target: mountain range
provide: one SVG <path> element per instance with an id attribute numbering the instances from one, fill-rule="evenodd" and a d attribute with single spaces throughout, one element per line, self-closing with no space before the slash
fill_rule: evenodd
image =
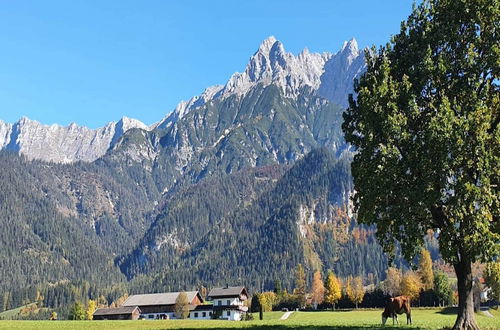
<path id="1" fill-rule="evenodd" d="M 353 92 L 352 81 L 364 71 L 363 53 L 359 50 L 355 39 L 345 42 L 340 51 L 334 54 L 330 53 L 316 54 L 305 49 L 297 56 L 286 52 L 282 43 L 271 36 L 263 41 L 256 53 L 251 57 L 244 72 L 233 74 L 225 85 L 217 85 L 206 88 L 202 94 L 187 101 L 180 102 L 174 111 L 164 118 L 149 127 L 138 120 L 125 117 L 116 122 L 111 122 L 101 128 L 95 129 L 79 126 L 73 123 L 66 127 L 55 124 L 48 126 L 24 117 L 14 124 L 5 123 L 0 120 L 0 150 L 4 149 L 21 153 L 29 159 L 37 159 L 59 163 L 69 163 L 77 161 L 91 162 L 104 155 L 118 140 L 124 133 L 133 128 L 139 128 L 147 131 L 157 128 L 165 128 L 173 124 L 192 110 L 214 101 L 220 102 L 232 96 L 242 97 L 249 93 L 258 85 L 265 87 L 272 84 L 278 87 L 287 99 L 297 99 L 304 90 L 309 90 L 334 103 L 343 107 L 347 106 L 347 95 Z"/>
<path id="2" fill-rule="evenodd" d="M 175 110 L 151 126 L 126 118 L 94 130 L 72 124 L 67 127 L 43 125 L 25 118 L 12 125 L 0 122 L 0 163 L 5 170 L 0 173 L 0 224 L 4 229 L 0 234 L 0 296 L 3 300 L 2 310 L 18 306 L 41 295 L 45 306 L 63 307 L 76 300 L 104 297 L 109 303 L 123 293 L 166 291 L 236 283 L 255 289 L 268 289 L 280 278 L 285 288 L 293 289 L 293 268 L 301 262 L 308 271 L 333 269 L 339 276 L 362 275 L 375 281 L 383 278 L 388 261 L 374 237 L 374 228 L 356 225 L 349 198 L 353 190 L 350 163 L 353 153 L 345 142 L 341 129 L 342 117 L 354 80 L 363 73 L 365 66 L 363 56 L 354 39 L 345 43 L 337 53 L 314 54 L 305 49 L 298 55 L 287 53 L 282 43 L 270 36 L 250 58 L 244 72 L 232 74 L 225 85 L 209 87 L 200 95 L 178 105 Z"/>

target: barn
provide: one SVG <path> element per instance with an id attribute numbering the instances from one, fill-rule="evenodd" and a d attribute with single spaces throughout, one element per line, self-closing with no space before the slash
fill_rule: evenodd
<path id="1" fill-rule="evenodd" d="M 143 294 L 130 296 L 122 305 L 124 307 L 139 307 L 141 311 L 140 317 L 146 319 L 175 319 L 174 310 L 176 300 L 180 293 L 181 292 L 168 292 L 170 293 L 165 293 Z M 188 298 L 189 304 L 194 309 L 196 305 L 200 305 L 203 303 L 203 299 L 198 291 L 187 291 L 186 294 Z"/>
<path id="2" fill-rule="evenodd" d="M 101 308 L 96 310 L 93 315 L 93 320 L 135 320 L 139 319 L 141 312 L 140 308 L 136 306 L 132 306 L 130 307 L 106 308 Z"/>

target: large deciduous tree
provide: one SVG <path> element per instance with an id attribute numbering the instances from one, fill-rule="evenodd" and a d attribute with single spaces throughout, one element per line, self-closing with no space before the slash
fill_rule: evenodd
<path id="1" fill-rule="evenodd" d="M 399 295 L 401 294 L 401 290 L 400 286 L 402 277 L 401 271 L 398 269 L 390 266 L 386 272 L 386 278 L 383 282 L 382 287 L 384 294 L 394 297 Z"/>
<path id="2" fill-rule="evenodd" d="M 402 276 L 400 287 L 401 287 L 401 293 L 406 296 L 408 296 L 411 300 L 415 300 L 419 298 L 420 291 L 423 287 L 423 283 L 419 274 L 413 271 L 410 271 Z"/>
<path id="3" fill-rule="evenodd" d="M 180 319 L 184 319 L 188 317 L 189 313 L 189 299 L 186 293 L 187 292 L 181 291 L 183 292 L 180 292 L 176 299 L 174 307 L 174 313 L 176 317 Z"/>
<path id="4" fill-rule="evenodd" d="M 448 277 L 444 272 L 440 271 L 435 273 L 434 280 L 434 290 L 436 294 L 439 299 L 440 306 L 447 306 L 451 303 L 453 298 L 453 294 Z"/>
<path id="5" fill-rule="evenodd" d="M 97 309 L 97 301 L 95 300 L 89 300 L 87 304 L 86 315 L 86 319 L 89 320 L 93 320 L 93 315 L 94 313 Z"/>
<path id="6" fill-rule="evenodd" d="M 314 272 L 312 284 L 312 290 L 311 294 L 312 298 L 312 302 L 315 307 L 315 308 L 324 301 L 325 289 L 321 276 L 321 272 L 319 270 L 315 272 Z"/>
<path id="7" fill-rule="evenodd" d="M 354 203 L 360 223 L 377 223 L 377 236 L 387 252 L 394 253 L 396 240 L 400 245 L 408 261 L 417 253 L 427 229 L 437 233 L 442 257 L 453 265 L 458 280 L 459 304 L 455 329 L 478 328 L 474 317 L 472 288 L 473 282 L 471 264 L 475 261 L 488 261 L 499 254 L 500 230 L 499 210 L 500 140 L 499 117 L 500 95 L 500 0 L 424 0 L 401 25 L 401 30 L 386 46 L 366 52 L 367 71 L 355 85 L 356 99 L 350 97 L 349 108 L 344 115 L 343 127 L 346 139 L 357 149 L 352 165 L 355 189 Z"/>
<path id="8" fill-rule="evenodd" d="M 362 278 L 359 276 L 354 278 L 350 277 L 348 278 L 346 284 L 346 294 L 348 298 L 351 302 L 355 304 L 355 305 L 356 310 L 358 308 L 358 304 L 362 302 L 365 292 L 363 285 Z"/>
<path id="9" fill-rule="evenodd" d="M 71 308 L 69 312 L 68 319 L 71 320 L 85 320 L 85 310 L 83 304 L 79 302 L 76 302 Z"/>
<path id="10" fill-rule="evenodd" d="M 339 300 L 340 299 L 342 294 L 342 290 L 340 280 L 336 277 L 332 271 L 329 271 L 326 279 L 325 286 L 325 293 L 324 302 L 331 305 L 333 310 L 335 306 L 335 305 Z"/>

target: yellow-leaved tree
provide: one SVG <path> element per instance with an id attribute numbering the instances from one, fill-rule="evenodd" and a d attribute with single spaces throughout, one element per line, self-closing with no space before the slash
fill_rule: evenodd
<path id="1" fill-rule="evenodd" d="M 87 304 L 86 314 L 86 318 L 87 320 L 91 320 L 93 319 L 93 315 L 97 308 L 97 301 L 95 300 L 89 300 Z"/>
<path id="2" fill-rule="evenodd" d="M 434 287 L 434 276 L 432 266 L 432 261 L 431 256 L 429 252 L 426 248 L 422 247 L 421 252 L 419 263 L 419 267 L 418 271 L 420 275 L 422 281 L 423 289 L 428 291 Z"/>
<path id="3" fill-rule="evenodd" d="M 341 284 L 339 280 L 334 274 L 332 271 L 329 271 L 326 280 L 325 287 L 325 291 L 324 302 L 331 305 L 333 310 L 335 308 L 335 304 L 338 302 L 341 297 Z"/>
<path id="4" fill-rule="evenodd" d="M 401 294 L 401 287 L 400 289 L 401 281 L 401 273 L 399 269 L 390 266 L 386 272 L 386 278 L 383 282 L 382 286 L 384 293 L 393 297 Z"/>
<path id="5" fill-rule="evenodd" d="M 403 275 L 401 282 L 401 293 L 406 296 L 411 297 L 409 298 L 413 300 L 418 299 L 420 292 L 423 287 L 423 285 L 420 277 L 419 274 L 413 271 L 410 271 Z"/>
<path id="6" fill-rule="evenodd" d="M 356 307 L 356 309 L 358 308 L 358 304 L 362 302 L 365 292 L 362 281 L 362 278 L 359 276 L 354 278 L 350 277 L 349 277 L 346 284 L 346 294 L 350 301 L 354 303 Z"/>

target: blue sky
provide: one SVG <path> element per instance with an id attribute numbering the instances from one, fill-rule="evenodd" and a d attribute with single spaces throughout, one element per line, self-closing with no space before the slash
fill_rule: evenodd
<path id="1" fill-rule="evenodd" d="M 243 71 L 249 58 L 257 49 L 262 40 L 271 35 L 283 42 L 286 50 L 296 54 L 307 46 L 311 52 L 338 51 L 344 40 L 355 37 L 361 47 L 386 43 L 392 35 L 398 33 L 400 24 L 411 12 L 413 0 L 373 1 L 266 0 L 248 1 L 148 1 L 108 0 L 18 1 L 0 0 L 0 119 L 12 123 L 24 116 L 49 124 L 56 123 L 66 125 L 73 122 L 95 128 L 124 116 L 136 118 L 148 124 L 158 121 L 173 109 L 177 103 L 200 93 L 208 86 L 225 83 L 234 71 Z"/>

